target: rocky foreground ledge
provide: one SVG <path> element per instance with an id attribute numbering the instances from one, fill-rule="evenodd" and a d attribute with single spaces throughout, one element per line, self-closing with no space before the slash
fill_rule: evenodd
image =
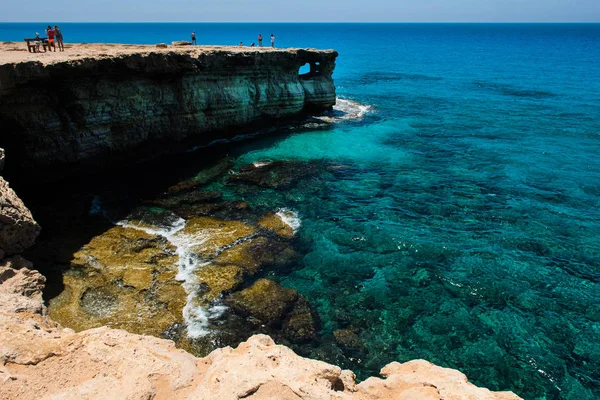
<path id="1" fill-rule="evenodd" d="M 71 45 L 62 53 L 28 53 L 24 43 L 0 43 L 0 144 L 15 161 L 9 166 L 10 172 L 33 177 L 49 176 L 52 170 L 63 172 L 84 172 L 131 163 L 166 153 L 229 139 L 245 133 L 273 125 L 277 120 L 331 108 L 336 102 L 335 88 L 332 77 L 338 52 L 332 50 L 231 47 L 178 47 L 158 48 L 154 46 L 89 44 Z M 300 68 L 308 64 L 311 72 L 300 74 Z"/>
<path id="2" fill-rule="evenodd" d="M 380 371 L 384 379 L 372 377 L 357 385 L 353 372 L 326 363 L 301 357 L 285 346 L 276 345 L 268 335 L 255 335 L 234 349 L 229 347 L 216 350 L 204 358 L 197 358 L 175 347 L 171 341 L 129 333 L 104 327 L 76 333 L 57 324 L 47 316 L 41 297 L 46 278 L 30 268 L 31 264 L 18 255 L 0 262 L 0 399 L 93 399 L 97 398 L 144 399 L 271 399 L 286 400 L 309 399 L 490 399 L 514 400 L 520 398 L 511 392 L 493 392 L 470 384 L 466 376 L 458 371 L 439 367 L 423 360 L 389 364 Z"/>

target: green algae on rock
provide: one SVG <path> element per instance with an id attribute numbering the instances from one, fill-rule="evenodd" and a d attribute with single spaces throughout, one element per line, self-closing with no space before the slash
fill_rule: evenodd
<path id="1" fill-rule="evenodd" d="M 203 257 L 212 257 L 217 255 L 224 247 L 233 245 L 237 242 L 248 238 L 256 233 L 256 228 L 240 221 L 236 221 L 224 220 L 212 217 L 196 217 L 186 222 L 185 228 L 174 235 L 180 240 L 189 242 L 191 251 Z"/>
<path id="2" fill-rule="evenodd" d="M 51 300 L 49 309 L 50 315 L 58 321 L 78 331 L 105 325 L 126 329 L 132 332 L 158 335 L 169 326 L 182 320 L 182 313 L 186 295 L 179 282 L 175 281 L 177 257 L 174 253 L 175 248 L 163 238 L 145 233 L 141 230 L 117 226 L 94 238 L 75 255 L 71 263 L 71 270 L 64 275 L 65 290 L 57 297 Z"/>
<path id="3" fill-rule="evenodd" d="M 284 222 L 282 218 L 276 213 L 270 212 L 261 217 L 258 223 L 259 227 L 266 229 L 284 238 L 289 239 L 293 237 L 295 233 L 293 228 L 291 226 Z"/>
<path id="4" fill-rule="evenodd" d="M 298 298 L 297 290 L 285 288 L 273 281 L 266 279 L 259 279 L 250 287 L 239 292 L 235 292 L 226 299 L 225 303 L 238 313 L 256 318 L 263 323 L 272 325 L 278 323 Z"/>

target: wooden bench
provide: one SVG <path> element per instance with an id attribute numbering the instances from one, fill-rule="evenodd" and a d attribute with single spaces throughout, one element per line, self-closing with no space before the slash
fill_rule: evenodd
<path id="1" fill-rule="evenodd" d="M 46 38 L 25 38 L 24 41 L 26 41 L 27 47 L 29 52 L 37 52 L 36 48 L 38 48 L 37 42 L 40 42 L 40 46 L 43 46 L 44 52 L 45 52 L 50 49 L 50 46 Z"/>

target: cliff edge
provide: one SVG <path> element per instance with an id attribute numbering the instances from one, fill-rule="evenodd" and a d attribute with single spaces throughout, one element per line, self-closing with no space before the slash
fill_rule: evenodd
<path id="1" fill-rule="evenodd" d="M 335 104 L 336 98 L 332 76 L 337 55 L 333 50 L 214 47 L 158 48 L 150 46 L 120 45 L 74 45 L 65 53 L 27 53 L 20 43 L 0 44 L 0 147 L 6 148 L 15 161 L 10 170 L 34 177 L 49 175 L 52 170 L 75 172 L 131 163 L 160 154 L 180 150 L 190 145 L 201 146 L 219 140 L 227 140 L 251 130 L 270 126 L 277 120 L 330 108 Z M 304 65 L 310 65 L 310 72 L 300 75 L 299 70 Z"/>

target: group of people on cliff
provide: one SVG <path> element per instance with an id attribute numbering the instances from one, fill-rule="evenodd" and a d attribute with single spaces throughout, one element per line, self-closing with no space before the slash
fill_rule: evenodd
<path id="1" fill-rule="evenodd" d="M 41 39 L 37 31 L 35 38 L 37 47 L 39 52 L 39 46 L 42 41 L 47 41 L 48 45 L 48 50 L 52 49 L 55 52 L 58 45 L 59 51 L 64 51 L 63 36 L 61 31 L 56 24 L 53 29 L 49 24 L 45 31 L 47 39 Z"/>
<path id="2" fill-rule="evenodd" d="M 194 30 L 191 34 L 191 41 L 192 45 L 196 45 L 197 43 L 197 39 L 195 31 Z M 258 42 L 258 47 L 263 47 L 262 44 L 263 38 L 262 34 L 259 34 L 257 38 Z M 270 38 L 271 42 L 271 47 L 275 48 L 275 35 L 271 34 Z M 255 43 L 253 41 L 250 46 L 251 47 L 255 47 Z M 243 46 L 243 42 L 239 42 L 239 46 Z"/>

